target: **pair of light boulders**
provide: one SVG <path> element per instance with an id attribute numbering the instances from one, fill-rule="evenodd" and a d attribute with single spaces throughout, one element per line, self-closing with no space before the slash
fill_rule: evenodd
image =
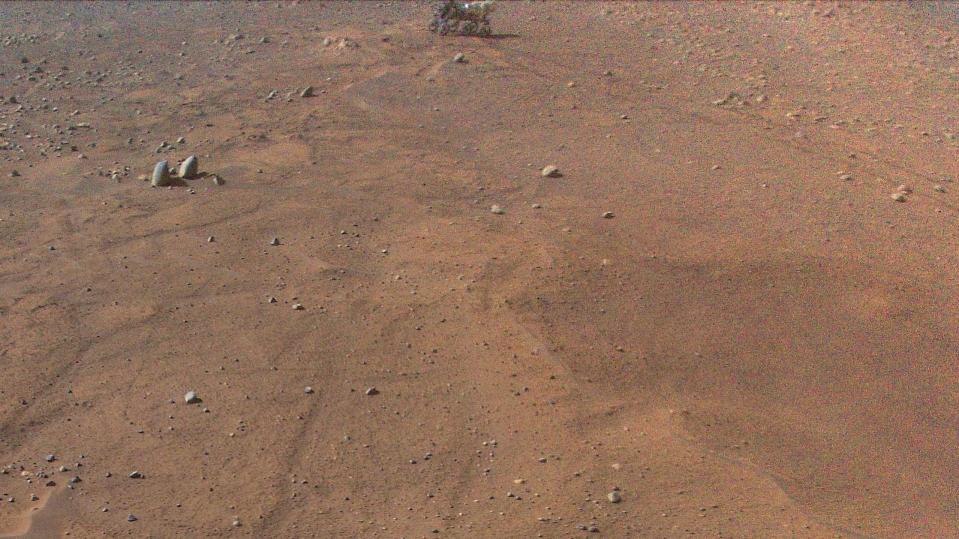
<path id="1" fill-rule="evenodd" d="M 154 168 L 151 181 L 151 185 L 155 187 L 169 186 L 172 182 L 172 177 L 168 163 L 165 159 L 157 163 Z M 198 160 L 196 156 L 192 155 L 182 162 L 178 168 L 177 175 L 183 179 L 191 179 L 198 176 Z"/>

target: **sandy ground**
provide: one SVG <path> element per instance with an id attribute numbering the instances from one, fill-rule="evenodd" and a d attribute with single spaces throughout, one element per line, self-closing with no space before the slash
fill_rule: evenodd
<path id="1" fill-rule="evenodd" d="M 428 3 L 103 3 L 0 3 L 0 537 L 959 537 L 958 274 L 959 136 L 957 20 L 952 5 L 888 3 L 500 3 L 490 38 L 431 35 Z M 141 179 L 162 158 L 174 165 L 196 154 L 204 177 L 157 189 Z M 544 165 L 558 166 L 561 177 L 542 177 Z M 203 402 L 183 402 L 192 389 Z"/>

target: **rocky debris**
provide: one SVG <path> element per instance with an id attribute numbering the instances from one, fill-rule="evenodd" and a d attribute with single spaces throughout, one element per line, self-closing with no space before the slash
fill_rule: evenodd
<path id="1" fill-rule="evenodd" d="M 376 395 L 380 393 L 379 392 L 376 388 L 377 387 L 370 387 L 365 391 L 365 395 L 370 396 Z"/>
<path id="2" fill-rule="evenodd" d="M 544 177 L 549 177 L 556 178 L 562 176 L 561 172 L 559 170 L 556 166 L 552 165 L 546 165 L 541 171 L 541 175 Z"/>
<path id="3" fill-rule="evenodd" d="M 495 214 L 500 215 L 505 213 L 505 211 L 501 206 L 497 205 L 492 205 L 490 209 L 491 213 Z"/>
<path id="4" fill-rule="evenodd" d="M 740 94 L 736 92 L 728 92 L 724 97 L 713 101 L 712 104 L 718 106 L 744 107 L 747 103 L 746 99 Z"/>
<path id="5" fill-rule="evenodd" d="M 453 57 L 453 62 L 458 63 L 464 63 L 466 62 L 466 58 L 464 53 L 460 52 Z"/>
<path id="6" fill-rule="evenodd" d="M 891 199 L 897 202 L 906 202 L 907 198 L 904 193 L 898 192 L 897 192 L 890 195 Z"/>
<path id="7" fill-rule="evenodd" d="M 164 160 L 157 163 L 156 164 L 153 171 L 151 181 L 151 185 L 155 187 L 162 187 L 170 184 L 171 178 L 168 162 Z"/>
<path id="8" fill-rule="evenodd" d="M 622 498 L 620 492 L 615 489 L 607 494 L 607 498 L 611 504 L 612 503 L 616 504 L 621 502 Z"/>
<path id="9" fill-rule="evenodd" d="M 602 216 L 604 219 L 612 219 L 614 216 L 613 212 L 609 211 L 607 211 L 603 213 Z"/>
<path id="10" fill-rule="evenodd" d="M 191 390 L 187 392 L 184 396 L 184 401 L 188 404 L 196 404 L 202 402 L 202 401 L 196 392 Z"/>
<path id="11" fill-rule="evenodd" d="M 178 170 L 178 174 L 181 178 L 190 179 L 194 178 L 198 173 L 198 160 L 195 155 L 191 155 L 181 163 Z"/>
<path id="12" fill-rule="evenodd" d="M 304 98 L 313 97 L 314 95 L 314 90 L 313 86 L 307 86 L 299 93 L 300 97 Z"/>
<path id="13" fill-rule="evenodd" d="M 9 174 L 10 177 L 20 177 L 21 175 L 19 171 L 15 169 L 13 169 Z"/>
<path id="14" fill-rule="evenodd" d="M 274 237 L 270 240 L 269 245 L 274 246 L 279 246 L 280 244 L 280 240 L 276 237 Z"/>
<path id="15" fill-rule="evenodd" d="M 220 186 L 224 184 L 224 181 L 220 176 L 216 175 L 212 175 L 212 180 L 215 185 Z"/>
<path id="16" fill-rule="evenodd" d="M 128 477 L 132 479 L 141 479 L 145 476 L 139 471 L 134 470 L 128 474 Z"/>
<path id="17" fill-rule="evenodd" d="M 306 386 L 304 389 L 304 393 L 307 394 L 312 394 L 314 393 L 314 389 L 310 386 Z"/>
<path id="18" fill-rule="evenodd" d="M 133 514 L 128 514 L 126 518 L 127 522 L 134 522 L 138 520 L 138 518 Z"/>
<path id="19" fill-rule="evenodd" d="M 51 454 L 47 454 L 45 458 L 46 462 L 54 462 L 56 459 L 55 455 Z"/>
<path id="20" fill-rule="evenodd" d="M 304 310 L 304 306 L 302 304 L 298 303 L 294 303 L 292 306 L 292 309 L 295 310 Z"/>

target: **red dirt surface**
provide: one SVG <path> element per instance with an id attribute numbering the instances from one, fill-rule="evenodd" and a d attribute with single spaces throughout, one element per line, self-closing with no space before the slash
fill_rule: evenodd
<path id="1" fill-rule="evenodd" d="M 501 2 L 489 38 L 431 34 L 427 3 L 0 3 L 0 496 L 0 537 L 959 537 L 958 344 L 959 142 L 957 10 L 949 4 Z M 174 165 L 197 154 L 203 176 L 156 189 L 143 179 L 162 158 Z M 545 165 L 558 166 L 561 177 L 542 177 Z M 184 403 L 191 389 L 203 402 Z"/>

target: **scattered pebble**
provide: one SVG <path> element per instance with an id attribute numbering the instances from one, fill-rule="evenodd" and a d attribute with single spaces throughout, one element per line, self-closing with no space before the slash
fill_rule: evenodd
<path id="1" fill-rule="evenodd" d="M 607 211 L 603 213 L 602 216 L 604 219 L 610 219 L 614 217 L 614 216 L 613 212 L 609 211 Z"/>
<path id="2" fill-rule="evenodd" d="M 457 63 L 463 63 L 466 61 L 464 53 L 460 52 L 461 53 L 457 53 L 453 58 L 453 61 Z"/>
<path id="3" fill-rule="evenodd" d="M 184 401 L 188 404 L 196 404 L 202 402 L 197 393 L 191 390 L 187 392 L 184 396 Z"/>
<path id="4" fill-rule="evenodd" d="M 365 392 L 366 395 L 371 396 L 379 394 L 379 391 L 374 387 L 369 387 Z"/>
<path id="5" fill-rule="evenodd" d="M 501 206 L 497 205 L 492 205 L 490 209 L 491 213 L 495 214 L 500 215 L 505 213 L 505 211 Z"/>
<path id="6" fill-rule="evenodd" d="M 272 246 L 276 246 L 280 245 L 280 240 L 276 237 L 275 237 L 271 239 L 269 243 Z"/>
<path id="7" fill-rule="evenodd" d="M 553 165 L 546 165 L 541 171 L 541 175 L 544 177 L 559 177 L 562 175 L 557 167 Z"/>
<path id="8" fill-rule="evenodd" d="M 610 503 L 620 503 L 622 500 L 621 494 L 617 491 L 613 491 L 609 493 L 608 492 L 607 499 L 608 499 Z"/>

